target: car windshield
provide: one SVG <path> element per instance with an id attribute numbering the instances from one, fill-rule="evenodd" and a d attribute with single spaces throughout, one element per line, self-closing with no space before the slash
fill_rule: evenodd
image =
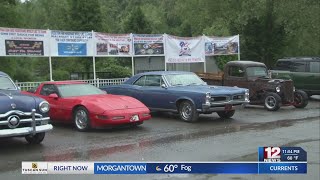
<path id="1" fill-rule="evenodd" d="M 189 73 L 187 74 L 173 74 L 167 75 L 165 76 L 168 82 L 171 86 L 181 86 L 198 85 L 205 85 L 204 81 L 200 79 L 197 75 Z"/>
<path id="2" fill-rule="evenodd" d="M 9 90 L 16 90 L 16 86 L 14 84 L 8 77 L 0 76 L 0 89 Z"/>
<path id="3" fill-rule="evenodd" d="M 248 78 L 249 77 L 268 77 L 267 73 L 267 69 L 264 67 L 258 66 L 256 67 L 248 67 L 246 70 Z"/>
<path id="4" fill-rule="evenodd" d="M 93 95 L 104 94 L 106 93 L 92 85 L 88 84 L 66 84 L 64 85 L 59 85 L 57 86 L 60 93 L 62 97 L 71 97 L 78 96 Z"/>

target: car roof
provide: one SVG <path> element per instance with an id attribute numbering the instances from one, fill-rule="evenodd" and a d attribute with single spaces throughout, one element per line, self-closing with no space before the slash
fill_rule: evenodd
<path id="1" fill-rule="evenodd" d="M 0 72 L 0 76 L 9 76 L 9 75 L 1 71 Z"/>
<path id="2" fill-rule="evenodd" d="M 242 60 L 238 61 L 231 61 L 226 64 L 230 65 L 245 66 L 265 66 L 265 64 L 260 62 L 252 61 L 245 60 Z"/>
<path id="3" fill-rule="evenodd" d="M 88 84 L 86 82 L 80 81 L 50 81 L 48 82 L 44 82 L 44 84 L 51 84 L 60 85 L 75 84 Z"/>
<path id="4" fill-rule="evenodd" d="M 160 75 L 160 76 L 164 75 L 181 74 L 193 74 L 193 72 L 181 71 L 152 71 L 150 72 L 146 72 L 137 74 L 133 76 L 123 83 L 124 84 L 132 84 L 137 80 L 143 76 L 146 75 Z"/>
<path id="5" fill-rule="evenodd" d="M 183 74 L 190 73 L 190 74 L 194 72 L 180 71 L 153 71 L 149 72 L 139 73 L 138 75 L 142 76 L 143 75 L 162 75 L 177 74 Z"/>
<path id="6" fill-rule="evenodd" d="M 320 61 L 320 57 L 287 57 L 277 60 L 280 61 L 302 61 L 300 60 L 305 61 Z"/>

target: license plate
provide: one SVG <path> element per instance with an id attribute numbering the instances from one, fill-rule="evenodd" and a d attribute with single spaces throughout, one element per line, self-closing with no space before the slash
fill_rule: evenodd
<path id="1" fill-rule="evenodd" d="M 139 121 L 139 116 L 137 115 L 133 115 L 130 119 L 131 122 Z"/>
<path id="2" fill-rule="evenodd" d="M 232 110 L 232 105 L 231 104 L 227 104 L 226 106 L 225 104 L 225 111 L 229 111 Z"/>

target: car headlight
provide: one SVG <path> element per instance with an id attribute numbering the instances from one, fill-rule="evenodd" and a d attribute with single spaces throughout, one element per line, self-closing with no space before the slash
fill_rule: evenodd
<path id="1" fill-rule="evenodd" d="M 280 87 L 278 87 L 280 86 L 276 87 L 276 92 L 278 92 L 279 94 L 280 90 Z"/>
<path id="2" fill-rule="evenodd" d="M 249 90 L 247 88 L 245 91 L 245 101 L 249 101 Z"/>
<path id="3" fill-rule="evenodd" d="M 46 113 L 50 110 L 50 106 L 48 102 L 47 101 L 43 101 L 39 104 L 39 108 L 40 112 L 45 113 Z"/>
<path id="4" fill-rule="evenodd" d="M 207 92 L 205 98 L 205 103 L 206 105 L 210 105 L 211 96 L 209 92 Z"/>

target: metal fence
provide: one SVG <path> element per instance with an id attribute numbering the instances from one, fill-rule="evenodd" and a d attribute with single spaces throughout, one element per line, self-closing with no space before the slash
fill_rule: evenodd
<path id="1" fill-rule="evenodd" d="M 93 85 L 99 88 L 100 87 L 106 86 L 109 85 L 116 85 L 121 84 L 129 78 L 124 78 L 106 79 L 102 79 L 96 78 L 98 79 L 80 80 L 69 80 L 67 81 L 81 82 L 85 82 Z M 16 85 L 22 90 L 28 90 L 32 88 L 34 88 L 40 85 L 43 82 L 16 82 Z"/>

